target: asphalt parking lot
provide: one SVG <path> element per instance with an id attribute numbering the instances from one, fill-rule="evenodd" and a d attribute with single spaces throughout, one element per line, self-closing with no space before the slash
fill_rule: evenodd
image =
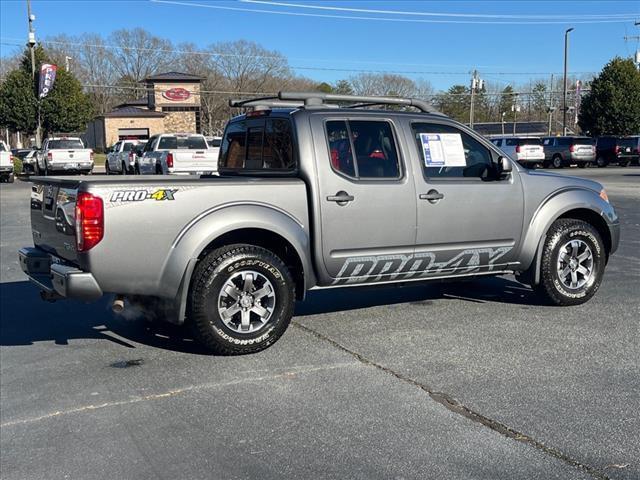
<path id="1" fill-rule="evenodd" d="M 3 479 L 184 478 L 429 478 L 526 479 L 640 478 L 640 349 L 638 345 L 640 309 L 640 167 L 564 170 L 560 173 L 587 176 L 603 183 L 622 220 L 622 239 L 619 251 L 611 258 L 600 293 L 584 306 L 565 308 L 543 306 L 531 290 L 508 276 L 462 283 L 416 285 L 403 288 L 355 288 L 311 293 L 306 303 L 298 305 L 293 324 L 276 345 L 260 354 L 230 358 L 207 355 L 183 329 L 114 316 L 104 300 L 93 305 L 74 302 L 44 303 L 17 266 L 16 249 L 32 243 L 28 211 L 30 183 L 0 184 L 0 474 Z"/>

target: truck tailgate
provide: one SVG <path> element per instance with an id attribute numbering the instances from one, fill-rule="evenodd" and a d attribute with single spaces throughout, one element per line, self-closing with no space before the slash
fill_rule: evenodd
<path id="1" fill-rule="evenodd" d="M 79 182 L 71 179 L 49 178 L 35 177 L 31 194 L 31 222 L 34 245 L 56 256 L 73 263 L 77 262 L 75 223 L 75 208 Z"/>
<path id="2" fill-rule="evenodd" d="M 179 149 L 177 150 L 172 150 L 174 161 L 172 172 L 213 172 L 217 171 L 217 162 L 218 158 L 212 150 L 191 150 Z"/>

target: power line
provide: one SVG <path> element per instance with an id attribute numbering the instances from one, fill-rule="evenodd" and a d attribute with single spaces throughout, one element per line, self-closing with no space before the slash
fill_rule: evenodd
<path id="1" fill-rule="evenodd" d="M 189 2 L 185 2 L 174 0 L 149 0 L 153 3 L 206 8 L 230 11 L 235 11 L 247 13 L 259 13 L 289 16 L 322 18 L 356 20 L 381 21 L 389 22 L 404 23 L 455 24 L 520 25 L 566 24 L 568 20 L 564 21 L 493 21 L 459 20 L 424 19 L 379 17 L 323 14 L 251 8 L 245 8 Z M 630 19 L 594 19 L 592 20 L 571 20 L 571 24 L 625 23 Z"/>
<path id="2" fill-rule="evenodd" d="M 501 19 L 518 19 L 522 18 L 531 19 L 563 19 L 567 20 L 584 19 L 619 18 L 633 19 L 639 16 L 637 13 L 606 14 L 592 15 L 525 15 L 462 13 L 430 12 L 406 11 L 391 10 L 369 9 L 346 7 L 326 6 L 303 4 L 299 4 L 266 0 L 239 0 L 239 2 L 244 3 L 312 9 L 318 10 L 363 13 L 388 14 L 395 15 L 423 16 L 434 17 L 486 18 Z"/>
<path id="3" fill-rule="evenodd" d="M 213 52 L 190 50 L 165 49 L 141 47 L 131 47 L 101 44 L 89 44 L 70 42 L 48 41 L 41 41 L 42 44 L 79 46 L 83 47 L 107 49 L 118 49 L 130 51 L 173 53 L 188 55 L 219 56 L 257 58 L 272 58 L 287 62 L 287 58 L 283 56 L 247 56 L 235 54 L 228 54 Z M 323 71 L 329 71 L 351 73 L 394 74 L 403 75 L 432 75 L 467 76 L 469 72 L 459 71 L 427 71 L 393 70 L 361 69 L 329 67 L 311 66 L 305 66 L 285 65 L 289 68 L 296 70 Z M 525 75 L 530 76 L 537 75 L 546 76 L 556 72 L 486 72 L 487 75 L 500 75 L 504 76 L 515 75 Z M 581 72 L 568 72 L 573 75 L 584 75 L 593 74 L 594 72 L 583 71 Z M 5 45 L 22 46 L 22 44 L 3 41 L 0 41 L 0 44 Z M 310 59 L 307 61 L 316 61 Z"/>

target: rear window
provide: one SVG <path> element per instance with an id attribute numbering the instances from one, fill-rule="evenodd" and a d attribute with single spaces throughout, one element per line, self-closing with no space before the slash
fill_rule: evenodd
<path id="1" fill-rule="evenodd" d="M 289 120 L 281 118 L 260 118 L 239 121 L 229 124 L 222 139 L 219 164 L 219 169 L 255 171 L 292 171 L 295 167 L 291 126 Z"/>
<path id="2" fill-rule="evenodd" d="M 174 150 L 178 149 L 199 150 L 207 149 L 206 141 L 203 137 L 197 136 L 187 136 L 183 137 L 169 136 L 163 136 L 160 140 L 157 150 Z"/>
<path id="3" fill-rule="evenodd" d="M 623 138 L 618 141 L 618 145 L 625 147 L 635 147 L 636 145 L 636 141 L 632 138 Z"/>
<path id="4" fill-rule="evenodd" d="M 588 137 L 585 137 L 581 138 L 577 138 L 573 139 L 573 144 L 578 145 L 593 145 L 594 142 L 593 139 L 592 139 Z"/>
<path id="5" fill-rule="evenodd" d="M 518 140 L 518 145 L 522 146 L 523 145 L 540 145 L 542 144 L 540 139 L 538 138 L 521 138 L 519 139 Z"/>
<path id="6" fill-rule="evenodd" d="M 209 146 L 212 147 L 220 147 L 222 142 L 222 140 L 220 139 L 213 139 L 209 141 L 208 142 Z"/>
<path id="7" fill-rule="evenodd" d="M 48 144 L 48 149 L 83 149 L 84 147 L 80 140 L 66 139 L 59 140 L 50 140 Z"/>
<path id="8" fill-rule="evenodd" d="M 3 151 L 7 151 L 4 144 L 2 143 L 0 143 L 0 151 L 5 152 Z"/>
<path id="9" fill-rule="evenodd" d="M 131 151 L 135 149 L 135 144 L 131 142 L 125 142 L 123 147 L 123 151 Z"/>

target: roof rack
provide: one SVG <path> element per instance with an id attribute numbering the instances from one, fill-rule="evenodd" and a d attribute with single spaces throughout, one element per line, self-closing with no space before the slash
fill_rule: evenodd
<path id="1" fill-rule="evenodd" d="M 346 108 L 359 108 L 368 106 L 385 105 L 411 106 L 425 113 L 440 114 L 431 104 L 423 100 L 411 98 L 346 95 L 317 92 L 280 92 L 275 96 L 262 97 L 243 100 L 229 100 L 230 107 L 246 108 L 267 108 L 271 107 L 278 108 L 332 108 L 340 107 L 335 103 L 352 103 Z"/>

